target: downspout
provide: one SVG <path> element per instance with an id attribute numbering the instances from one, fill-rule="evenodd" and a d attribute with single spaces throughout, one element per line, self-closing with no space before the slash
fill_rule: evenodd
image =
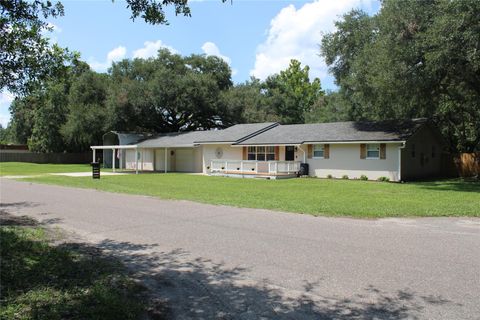
<path id="1" fill-rule="evenodd" d="M 401 155 L 402 149 L 404 149 L 406 145 L 405 146 L 405 142 L 402 142 L 402 143 L 398 149 L 398 182 L 401 182 Z"/>
<path id="2" fill-rule="evenodd" d="M 167 173 L 168 159 L 167 155 L 168 149 L 169 148 L 165 148 L 165 162 L 164 173 Z"/>
<path id="3" fill-rule="evenodd" d="M 138 147 L 136 147 L 135 150 L 135 174 L 138 174 Z"/>
<path id="4" fill-rule="evenodd" d="M 303 163 L 306 163 L 306 154 L 305 150 L 300 146 L 302 145 L 297 145 L 299 149 L 303 152 Z"/>

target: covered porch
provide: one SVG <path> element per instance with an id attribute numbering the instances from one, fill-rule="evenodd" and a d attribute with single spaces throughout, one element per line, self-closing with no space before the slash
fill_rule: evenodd
<path id="1" fill-rule="evenodd" d="M 209 170 L 209 174 L 214 175 L 219 175 L 241 177 L 252 177 L 269 178 L 274 179 L 296 177 L 300 169 L 300 161 L 280 161 L 276 160 L 269 161 L 247 160 L 211 160 L 210 166 L 206 168 Z"/>

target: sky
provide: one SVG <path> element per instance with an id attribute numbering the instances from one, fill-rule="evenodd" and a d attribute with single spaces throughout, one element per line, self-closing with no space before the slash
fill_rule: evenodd
<path id="1" fill-rule="evenodd" d="M 335 84 L 323 60 L 319 55 L 319 46 L 323 34 L 334 31 L 334 22 L 343 14 L 355 8 L 360 8 L 371 14 L 377 12 L 380 5 L 378 0 L 313 0 L 309 1 L 293 0 L 234 0 L 223 3 L 219 0 L 201 0 L 189 1 L 192 17 L 175 16 L 171 10 L 167 10 L 168 26 L 147 24 L 140 18 L 132 21 L 125 2 L 120 0 L 92 0 L 74 1 L 64 0 L 65 13 L 63 17 L 48 20 L 54 30 L 46 35 L 54 42 L 73 51 L 79 51 L 82 58 L 97 72 L 106 72 L 111 63 L 126 58 L 145 58 L 155 56 L 159 48 L 167 48 L 182 55 L 198 54 L 215 55 L 223 59 L 231 66 L 233 83 L 241 83 L 253 76 L 262 79 L 287 68 L 290 60 L 295 59 L 310 67 L 310 78 L 319 77 L 324 90 L 335 90 Z M 4 90 L 0 95 L 0 123 L 5 127 L 11 118 L 8 109 L 14 96 Z"/>

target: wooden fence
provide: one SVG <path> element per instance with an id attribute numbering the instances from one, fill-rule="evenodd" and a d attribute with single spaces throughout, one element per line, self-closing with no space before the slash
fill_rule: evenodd
<path id="1" fill-rule="evenodd" d="M 42 163 L 65 164 L 81 164 L 90 163 L 92 160 L 92 152 L 78 153 L 44 153 L 22 152 L 6 152 L 2 150 L 0 153 L 0 162 L 22 162 L 37 163 L 44 164 Z"/>
<path id="2" fill-rule="evenodd" d="M 458 173 L 460 177 L 466 177 L 479 176 L 480 172 L 480 151 L 475 153 L 463 153 L 454 159 L 456 168 Z"/>

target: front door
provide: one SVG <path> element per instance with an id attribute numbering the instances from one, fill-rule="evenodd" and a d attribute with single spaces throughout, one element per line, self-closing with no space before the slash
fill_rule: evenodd
<path id="1" fill-rule="evenodd" d="M 285 161 L 294 161 L 295 151 L 294 146 L 286 146 L 285 149 Z"/>

